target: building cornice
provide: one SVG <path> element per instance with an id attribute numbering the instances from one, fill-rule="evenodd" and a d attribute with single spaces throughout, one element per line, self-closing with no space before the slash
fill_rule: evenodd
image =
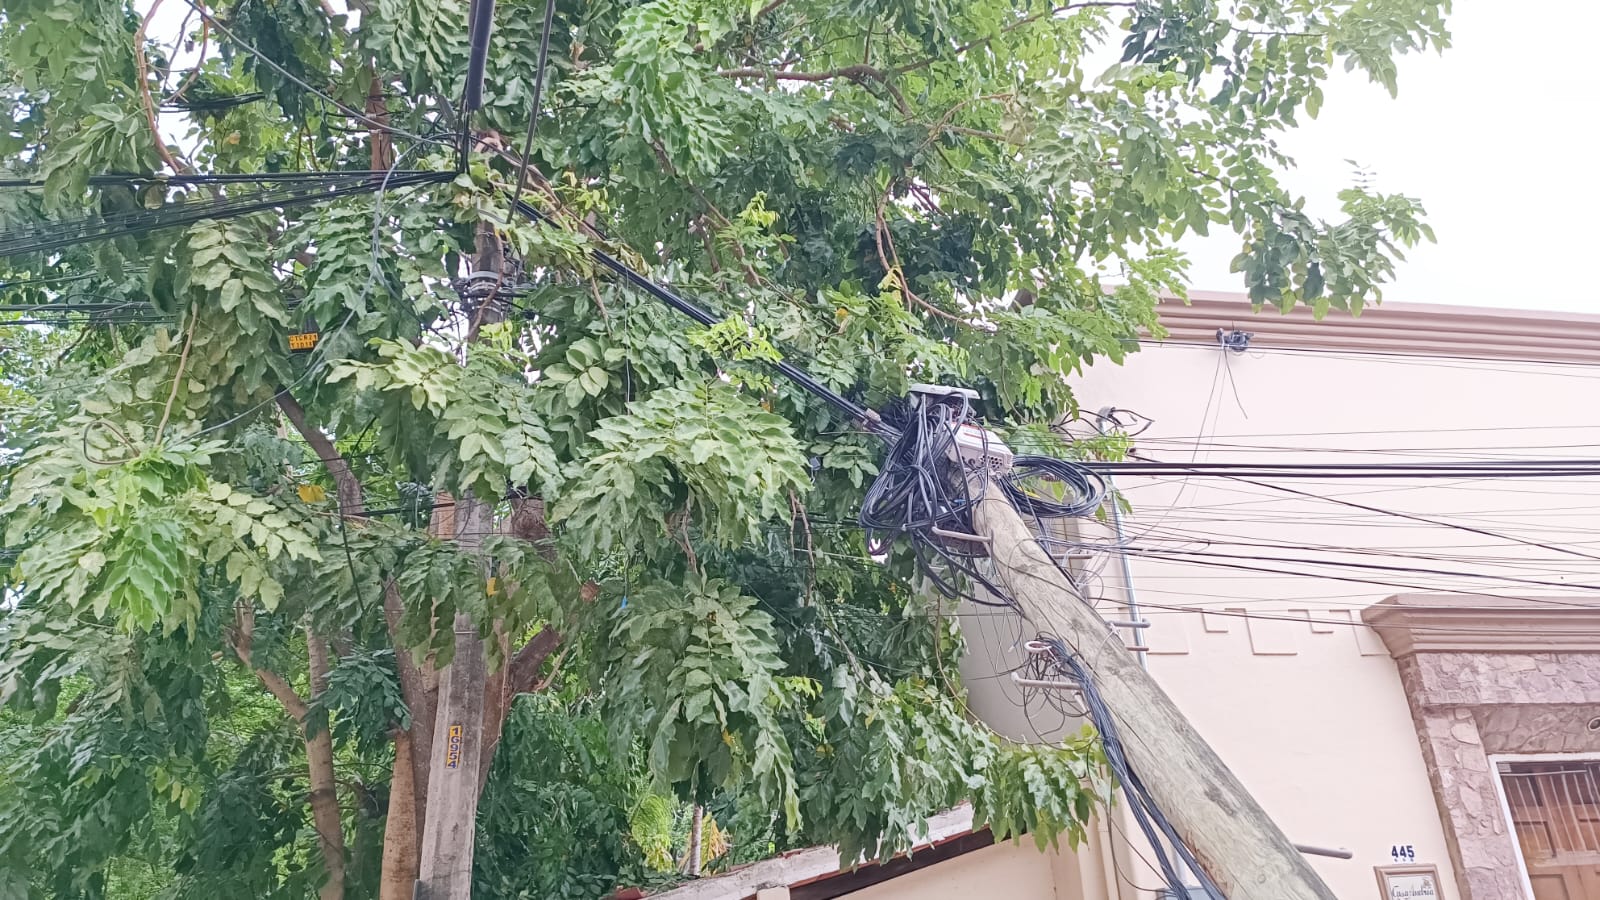
<path id="1" fill-rule="evenodd" d="M 1423 652 L 1516 653 L 1600 653 L 1600 600 L 1593 597 L 1480 597 L 1453 595 L 1408 594 L 1392 596 L 1361 611 L 1363 621 L 1375 629 L 1395 659 Z"/>
<path id="2" fill-rule="evenodd" d="M 1366 308 L 1358 317 L 1332 310 L 1319 322 L 1304 305 L 1285 314 L 1272 307 L 1254 311 L 1244 294 L 1190 291 L 1188 304 L 1176 299 L 1163 300 L 1158 311 L 1168 334 L 1163 342 L 1215 345 L 1217 329 L 1252 332 L 1251 347 L 1449 357 L 1590 365 L 1600 365 L 1600 315 L 1509 310 L 1425 304 L 1387 304 Z"/>

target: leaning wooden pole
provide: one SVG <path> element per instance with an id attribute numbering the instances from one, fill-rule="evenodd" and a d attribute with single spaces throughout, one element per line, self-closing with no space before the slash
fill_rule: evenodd
<path id="1" fill-rule="evenodd" d="M 1030 629 L 1060 638 L 1074 653 L 1092 676 L 1116 723 L 1130 764 L 1204 870 L 1229 900 L 1337 900 L 1329 889 L 1174 704 L 1079 593 L 1041 545 L 1007 498 L 991 484 L 974 511 L 975 533 L 987 539 L 1000 583 L 1016 602 Z"/>

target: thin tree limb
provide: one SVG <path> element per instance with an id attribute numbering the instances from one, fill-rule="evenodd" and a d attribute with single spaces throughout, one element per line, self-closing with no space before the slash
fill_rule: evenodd
<path id="1" fill-rule="evenodd" d="M 136 65 L 138 83 L 137 88 L 157 153 L 174 172 L 182 174 L 189 172 L 190 168 L 179 161 L 167 146 L 160 132 L 159 122 L 149 83 L 149 64 L 144 48 L 145 38 L 149 27 L 161 6 L 162 0 L 155 0 L 141 22 L 133 38 L 133 49 Z"/>
<path id="2" fill-rule="evenodd" d="M 155 432 L 154 443 L 159 444 L 165 428 L 169 420 L 173 405 L 177 395 L 186 366 L 196 326 L 196 320 L 192 315 L 178 363 L 169 395 L 164 406 L 162 415 Z"/>
<path id="3" fill-rule="evenodd" d="M 956 48 L 947 56 L 943 54 L 896 67 L 890 71 L 897 75 L 919 70 L 943 59 L 962 55 L 972 50 L 986 45 L 999 36 L 1010 33 L 1029 24 L 1076 9 L 1091 8 L 1133 8 L 1137 3 L 1124 0 L 1120 2 L 1090 0 L 1084 2 L 1073 3 L 1053 8 L 1045 12 L 1026 17 L 1004 27 L 994 34 L 969 42 Z"/>
<path id="4" fill-rule="evenodd" d="M 308 704 L 281 675 L 263 667 L 256 667 L 252 660 L 254 620 L 254 609 L 247 604 L 240 604 L 235 610 L 235 625 L 228 637 L 230 647 L 243 664 L 253 672 L 266 688 L 280 703 L 295 722 L 303 726 L 308 712 Z"/>
<path id="5" fill-rule="evenodd" d="M 856 82 L 864 87 L 873 82 L 882 86 L 891 96 L 900 112 L 909 115 L 909 106 L 901 93 L 891 80 L 891 75 L 896 74 L 896 70 L 886 71 L 867 64 L 855 64 L 821 72 L 791 72 L 765 68 L 747 67 L 720 70 L 716 73 L 723 78 L 769 78 L 775 80 L 819 83 L 842 78 Z"/>
<path id="6" fill-rule="evenodd" d="M 772 0 L 756 12 L 752 19 L 758 19 L 772 12 L 785 4 L 789 0 Z"/>
<path id="7" fill-rule="evenodd" d="M 210 20 L 202 16 L 201 21 L 200 44 L 198 51 L 198 58 L 194 66 L 168 100 L 169 104 L 180 100 L 191 86 L 195 83 L 202 72 L 206 58 L 209 45 L 210 27 Z"/>

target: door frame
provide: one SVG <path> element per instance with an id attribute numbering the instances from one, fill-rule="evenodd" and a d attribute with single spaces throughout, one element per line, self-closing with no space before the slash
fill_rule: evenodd
<path id="1" fill-rule="evenodd" d="M 1491 768 L 1492 780 L 1503 819 L 1516 851 L 1516 861 L 1526 897 L 1532 900 L 1533 892 L 1530 878 L 1506 792 L 1499 768 L 1499 762 L 1543 762 L 1600 761 L 1600 753 L 1588 752 L 1565 753 L 1488 754 L 1487 758 Z"/>

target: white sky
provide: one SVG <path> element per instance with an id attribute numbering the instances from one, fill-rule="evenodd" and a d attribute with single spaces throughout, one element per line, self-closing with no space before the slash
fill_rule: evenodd
<path id="1" fill-rule="evenodd" d="M 1600 290 L 1587 269 L 1599 234 L 1593 221 L 1600 207 L 1600 182 L 1589 166 L 1600 131 L 1593 112 L 1600 93 L 1600 70 L 1586 54 L 1571 52 L 1568 38 L 1600 30 L 1600 4 L 1578 0 L 1552 0 L 1538 5 L 1537 15 L 1512 15 L 1504 4 L 1475 0 L 1459 0 L 1448 21 L 1454 45 L 1441 54 L 1411 55 L 1399 59 L 1399 99 L 1359 75 L 1338 71 L 1327 86 L 1322 114 L 1282 140 L 1281 146 L 1300 163 L 1286 184 L 1309 197 L 1308 211 L 1330 217 L 1337 214 L 1336 192 L 1352 182 L 1352 159 L 1376 175 L 1376 189 L 1421 198 L 1439 243 L 1420 246 L 1401 264 L 1384 300 L 1551 310 L 1600 312 Z M 1242 291 L 1242 277 L 1227 271 L 1240 240 L 1225 230 L 1185 244 L 1192 256 L 1191 283 L 1196 290 Z"/>

